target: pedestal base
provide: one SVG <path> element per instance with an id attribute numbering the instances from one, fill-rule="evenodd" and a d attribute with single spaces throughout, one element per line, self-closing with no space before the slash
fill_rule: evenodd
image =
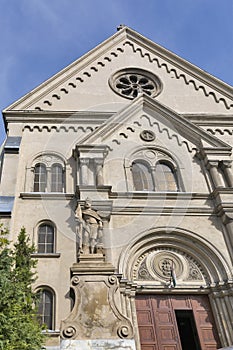
<path id="1" fill-rule="evenodd" d="M 136 342 L 132 339 L 126 339 L 128 340 L 120 339 L 112 339 L 110 340 L 99 339 L 95 340 L 62 340 L 61 343 L 61 350 L 109 350 L 113 349 L 124 350 L 136 350 L 135 343 Z"/>

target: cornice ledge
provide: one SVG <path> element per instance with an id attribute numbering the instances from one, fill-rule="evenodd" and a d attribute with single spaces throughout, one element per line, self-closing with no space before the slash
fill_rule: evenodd
<path id="1" fill-rule="evenodd" d="M 215 210 L 215 213 L 217 216 L 222 218 L 222 222 L 226 225 L 229 223 L 233 222 L 233 208 L 227 208 L 224 206 L 219 205 Z"/>
<path id="2" fill-rule="evenodd" d="M 48 193 L 42 192 L 21 192 L 19 196 L 19 198 L 24 199 L 30 199 L 47 200 L 51 199 L 62 200 L 71 200 L 76 196 L 72 193 L 58 193 L 46 192 Z"/>
<path id="3" fill-rule="evenodd" d="M 183 206 L 175 206 L 177 205 L 171 206 L 118 206 L 114 205 L 112 212 L 112 215 L 129 215 L 127 214 L 136 215 L 159 215 L 168 216 L 175 215 L 180 216 L 178 215 L 199 216 L 209 216 L 215 214 L 214 210 L 211 208 L 206 208 L 206 206 L 191 207 Z"/>
<path id="4" fill-rule="evenodd" d="M 233 196 L 233 188 L 229 187 L 230 188 L 222 187 L 221 188 L 217 188 L 212 192 L 210 193 L 210 197 L 213 198 L 215 198 L 220 195 L 228 195 Z"/>
<path id="5" fill-rule="evenodd" d="M 215 203 L 215 207 L 214 211 L 217 216 L 221 217 L 224 224 L 226 224 L 232 221 L 233 219 L 233 188 L 217 188 L 210 194 L 213 199 Z"/>
<path id="6" fill-rule="evenodd" d="M 7 111 L 3 112 L 4 120 L 12 122 L 12 121 L 31 122 L 37 122 L 41 120 L 50 123 L 63 122 L 61 123 L 87 122 L 91 122 L 95 124 L 99 124 L 99 122 L 103 122 L 117 112 L 108 112 L 86 111 L 50 111 L 46 110 L 42 111 L 30 110 L 22 110 L 16 111 Z"/>
<path id="7" fill-rule="evenodd" d="M 210 199 L 210 195 L 209 193 L 205 193 L 183 192 L 155 192 L 137 191 L 134 191 L 130 192 L 110 192 L 109 194 L 109 198 L 116 199 L 153 199 L 157 200 L 166 197 L 166 199 L 181 200 L 199 199 L 203 199 L 205 200 Z"/>
<path id="8" fill-rule="evenodd" d="M 128 120 L 132 115 L 143 111 L 146 113 L 157 112 L 165 118 L 169 118 L 172 123 L 177 129 L 180 135 L 192 143 L 198 148 L 202 148 L 203 144 L 202 139 L 210 146 L 217 147 L 229 147 L 226 143 L 212 135 L 211 135 L 203 129 L 186 119 L 176 112 L 147 95 L 143 93 L 143 94 L 135 98 L 132 103 L 126 106 L 120 111 L 113 115 L 102 125 L 90 135 L 82 139 L 82 143 L 94 143 L 100 138 L 102 138 L 102 141 L 111 135 L 114 134 L 119 127 L 128 121 Z"/>

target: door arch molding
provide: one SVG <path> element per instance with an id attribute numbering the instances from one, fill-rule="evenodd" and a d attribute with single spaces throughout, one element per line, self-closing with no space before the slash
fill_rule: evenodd
<path id="1" fill-rule="evenodd" d="M 123 277 L 135 283 L 133 271 L 138 260 L 153 249 L 158 248 L 156 249 L 178 250 L 188 255 L 196 261 L 205 275 L 205 287 L 212 287 L 223 284 L 232 279 L 231 271 L 226 260 L 219 251 L 213 244 L 194 232 L 183 229 L 171 227 L 158 227 L 145 232 L 143 232 L 128 244 L 127 248 L 120 254 L 118 268 Z"/>

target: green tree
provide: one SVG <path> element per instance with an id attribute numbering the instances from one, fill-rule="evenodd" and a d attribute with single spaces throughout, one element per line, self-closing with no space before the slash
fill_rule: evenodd
<path id="1" fill-rule="evenodd" d="M 6 237 L 8 232 L 0 226 L 0 350 L 40 350 L 45 339 L 40 325 L 38 321 L 36 304 L 38 299 L 32 290 L 32 285 L 36 278 L 35 274 L 35 270 L 37 262 L 31 256 L 35 248 L 31 245 L 24 228 L 19 233 L 17 242 L 14 245 L 13 249 L 9 249 L 9 242 Z"/>

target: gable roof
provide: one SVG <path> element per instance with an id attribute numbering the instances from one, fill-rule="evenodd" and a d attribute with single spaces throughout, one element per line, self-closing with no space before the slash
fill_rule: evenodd
<path id="1" fill-rule="evenodd" d="M 107 62 L 112 61 L 108 54 L 117 56 L 121 49 L 118 45 L 131 46 L 134 51 L 138 51 L 142 57 L 146 57 L 151 61 L 155 61 L 158 67 L 162 67 L 169 73 L 173 73 L 177 79 L 183 79 L 187 85 L 193 85 L 194 89 L 203 91 L 205 96 L 212 96 L 216 103 L 222 102 L 227 110 L 233 107 L 232 99 L 233 95 L 233 90 L 230 86 L 183 59 L 171 52 L 148 39 L 126 26 L 92 50 L 68 66 L 8 107 L 3 112 L 14 110 L 29 110 L 33 109 L 44 110 L 51 110 L 51 106 L 54 100 L 62 100 L 69 93 L 69 89 L 75 88 L 77 81 L 82 82 L 89 77 Z M 98 61 L 98 58 L 106 54 L 102 61 Z M 43 108 L 40 106 L 43 101 Z"/>
<path id="2" fill-rule="evenodd" d="M 217 149 L 222 151 L 228 155 L 231 151 L 231 146 L 214 136 L 204 130 L 154 99 L 145 94 L 142 94 L 134 99 L 131 104 L 112 116 L 96 129 L 92 133 L 80 140 L 79 145 L 98 144 L 104 143 L 107 139 L 112 138 L 116 141 L 116 135 L 120 132 L 122 127 L 129 126 L 136 115 L 140 114 L 141 116 L 150 115 L 152 118 L 151 126 L 157 125 L 158 129 L 161 133 L 166 132 L 169 139 L 181 136 L 181 138 L 186 140 L 190 143 L 196 147 L 188 146 L 186 141 L 185 142 L 189 149 L 195 148 L 196 149 Z"/>

